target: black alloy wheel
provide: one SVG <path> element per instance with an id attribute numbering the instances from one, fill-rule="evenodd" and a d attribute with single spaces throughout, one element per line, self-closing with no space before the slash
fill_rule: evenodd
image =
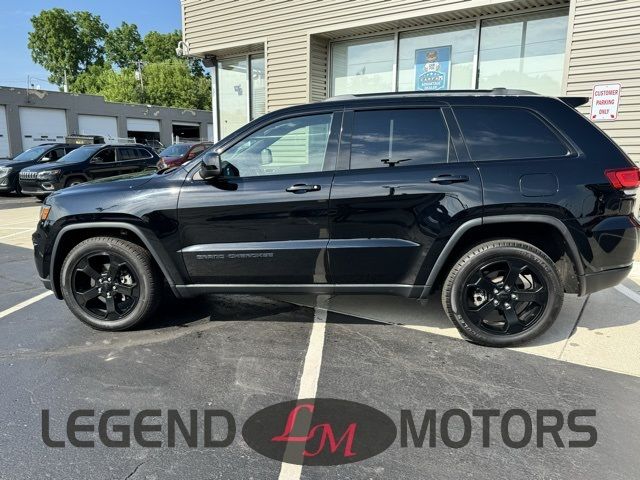
<path id="1" fill-rule="evenodd" d="M 442 303 L 446 313 L 464 337 L 481 345 L 501 347 L 518 345 L 531 340 L 546 331 L 557 318 L 563 302 L 564 289 L 553 261 L 540 249 L 524 241 L 509 239 L 497 239 L 480 244 L 467 251 L 453 266 L 442 286 Z"/>
<path id="2" fill-rule="evenodd" d="M 104 251 L 100 252 L 90 253 L 84 256 L 75 264 L 71 285 L 74 298 L 80 307 L 91 315 L 110 321 L 122 319 L 136 306 L 140 297 L 140 289 L 138 281 L 133 269 L 122 256 L 116 253 Z"/>
<path id="3" fill-rule="evenodd" d="M 156 309 L 161 297 L 163 279 L 149 251 L 140 245 L 122 238 L 104 236 L 89 238 L 81 242 L 68 253 L 63 262 L 60 274 L 60 285 L 63 298 L 76 317 L 93 328 L 112 331 L 128 329 L 150 318 Z"/>
<path id="4" fill-rule="evenodd" d="M 544 278 L 535 265 L 517 258 L 510 257 L 484 264 L 468 275 L 464 282 L 464 288 L 459 290 L 459 303 L 467 316 L 476 326 L 494 335 L 510 335 L 522 332 L 532 327 L 542 316 L 548 301 L 548 287 Z"/>

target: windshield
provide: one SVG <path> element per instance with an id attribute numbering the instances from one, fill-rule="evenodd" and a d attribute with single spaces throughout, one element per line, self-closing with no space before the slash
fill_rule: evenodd
<path id="1" fill-rule="evenodd" d="M 12 160 L 23 161 L 32 161 L 37 159 L 49 149 L 52 147 L 48 146 L 38 146 L 28 149 L 17 156 Z"/>
<path id="2" fill-rule="evenodd" d="M 104 145 L 87 145 L 76 149 L 72 151 L 60 159 L 59 162 L 74 163 L 80 162 L 84 161 L 88 159 Z"/>
<path id="3" fill-rule="evenodd" d="M 188 144 L 175 144 L 163 150 L 159 155 L 160 157 L 177 156 L 181 156 L 185 154 L 189 149 L 192 146 Z"/>

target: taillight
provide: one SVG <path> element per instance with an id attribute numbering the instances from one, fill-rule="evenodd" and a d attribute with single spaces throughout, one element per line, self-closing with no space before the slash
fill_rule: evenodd
<path id="1" fill-rule="evenodd" d="M 609 169 L 604 172 L 611 184 L 616 189 L 634 189 L 640 187 L 640 169 L 637 167 L 628 167 L 630 168 L 616 169 Z"/>

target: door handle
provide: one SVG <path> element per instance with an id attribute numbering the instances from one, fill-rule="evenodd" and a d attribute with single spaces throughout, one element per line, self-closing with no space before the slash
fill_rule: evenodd
<path id="1" fill-rule="evenodd" d="M 430 182 L 433 183 L 446 185 L 456 183 L 466 182 L 469 181 L 469 177 L 466 175 L 458 175 L 444 174 L 436 177 L 431 178 Z"/>
<path id="2" fill-rule="evenodd" d="M 322 190 L 320 185 L 297 184 L 296 184 L 286 188 L 287 193 L 288 192 L 297 194 L 304 193 L 311 191 L 318 191 Z"/>

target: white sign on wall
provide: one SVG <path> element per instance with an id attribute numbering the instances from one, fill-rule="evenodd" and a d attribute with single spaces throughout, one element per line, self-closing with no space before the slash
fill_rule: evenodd
<path id="1" fill-rule="evenodd" d="M 617 83 L 612 84 L 602 84 L 593 86 L 593 91 L 591 109 L 591 120 L 596 121 L 611 121 L 617 119 L 620 96 L 621 85 Z"/>

